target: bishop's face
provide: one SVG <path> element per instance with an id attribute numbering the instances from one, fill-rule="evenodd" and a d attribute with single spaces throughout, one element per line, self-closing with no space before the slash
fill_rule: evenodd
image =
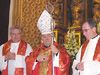
<path id="1" fill-rule="evenodd" d="M 41 39 L 43 43 L 46 47 L 49 47 L 52 43 L 52 34 L 43 34 Z"/>

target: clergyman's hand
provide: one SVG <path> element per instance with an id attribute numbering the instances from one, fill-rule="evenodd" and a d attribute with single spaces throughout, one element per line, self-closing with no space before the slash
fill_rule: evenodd
<path id="1" fill-rule="evenodd" d="M 57 48 L 53 45 L 51 45 L 52 52 L 54 53 L 58 53 L 59 52 L 58 48 Z"/>
<path id="2" fill-rule="evenodd" d="M 15 53 L 8 52 L 6 56 L 5 55 L 5 59 L 6 61 L 11 60 L 15 60 Z"/>
<path id="3" fill-rule="evenodd" d="M 84 63 L 82 62 L 80 63 L 78 63 L 76 67 L 77 69 L 83 71 L 84 69 Z"/>

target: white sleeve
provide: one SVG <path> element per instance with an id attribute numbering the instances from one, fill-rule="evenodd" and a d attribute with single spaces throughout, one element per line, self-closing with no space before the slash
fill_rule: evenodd
<path id="1" fill-rule="evenodd" d="M 25 60 L 25 56 L 20 55 L 16 55 L 15 61 L 16 61 L 15 63 L 15 67 L 18 68 L 24 68 L 24 75 L 26 75 L 26 65 Z"/>
<path id="2" fill-rule="evenodd" d="M 15 62 L 16 60 L 15 64 L 16 62 L 15 67 L 21 68 L 24 68 L 25 66 L 25 56 L 20 55 L 16 55 Z"/>
<path id="3" fill-rule="evenodd" d="M 79 71 L 75 69 L 77 64 L 80 62 L 81 52 L 81 48 L 83 47 L 81 47 L 78 52 L 76 56 L 76 58 L 73 62 L 72 68 L 73 72 L 73 75 L 78 75 Z"/>
<path id="4" fill-rule="evenodd" d="M 34 70 L 38 62 L 35 61 L 33 66 L 32 69 L 33 70 Z"/>
<path id="5" fill-rule="evenodd" d="M 96 75 L 100 74 L 100 62 L 98 61 L 87 61 L 89 62 L 84 62 L 84 72 L 88 74 L 85 75 Z"/>
<path id="6" fill-rule="evenodd" d="M 32 51 L 32 48 L 28 43 L 27 46 L 25 57 L 29 55 Z"/>
<path id="7" fill-rule="evenodd" d="M 7 62 L 6 60 L 5 62 L 5 56 L 2 55 L 3 45 L 1 45 L 0 48 L 0 71 L 4 70 L 5 68 L 6 70 Z"/>

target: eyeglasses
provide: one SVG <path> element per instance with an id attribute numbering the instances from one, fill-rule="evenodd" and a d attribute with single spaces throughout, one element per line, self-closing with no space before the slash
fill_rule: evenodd
<path id="1" fill-rule="evenodd" d="M 82 32 L 86 32 L 90 30 L 91 29 L 83 29 Z"/>

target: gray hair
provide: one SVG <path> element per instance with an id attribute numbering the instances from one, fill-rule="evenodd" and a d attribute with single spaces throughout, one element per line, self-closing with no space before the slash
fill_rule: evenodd
<path id="1" fill-rule="evenodd" d="M 14 26 L 10 27 L 10 34 L 14 31 L 12 30 L 18 29 L 20 32 L 21 34 L 22 30 L 19 26 L 15 25 L 17 26 Z"/>

